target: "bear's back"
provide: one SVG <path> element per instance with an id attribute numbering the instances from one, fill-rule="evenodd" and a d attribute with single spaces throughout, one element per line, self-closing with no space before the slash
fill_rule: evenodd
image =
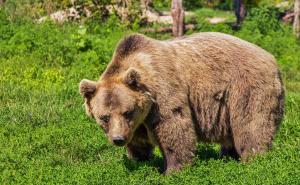
<path id="1" fill-rule="evenodd" d="M 226 62 L 233 62 L 235 66 L 240 63 L 247 62 L 255 63 L 257 65 L 265 65 L 269 66 L 276 67 L 276 62 L 274 57 L 269 53 L 263 49 L 251 43 L 230 35 L 222 33 L 216 32 L 205 32 L 201 33 L 197 33 L 186 37 L 184 37 L 177 39 L 167 40 L 166 42 L 172 45 L 180 51 L 191 53 L 195 52 L 201 55 L 209 56 L 210 54 L 214 59 L 214 56 L 218 56 L 219 58 L 224 57 L 224 60 L 229 60 Z"/>
<path id="2" fill-rule="evenodd" d="M 159 42 L 162 43 L 163 47 L 159 48 L 157 53 L 151 53 L 156 56 L 158 52 L 160 57 L 156 57 L 157 62 L 157 66 L 174 66 L 175 69 L 179 70 L 180 74 L 191 76 L 192 79 L 196 78 L 200 79 L 213 80 L 217 78 L 228 81 L 239 78 L 241 75 L 253 80 L 259 80 L 263 79 L 272 81 L 276 78 L 278 71 L 278 67 L 275 58 L 269 53 L 263 49 L 253 44 L 230 35 L 216 32 L 203 32 L 184 37 Z"/>

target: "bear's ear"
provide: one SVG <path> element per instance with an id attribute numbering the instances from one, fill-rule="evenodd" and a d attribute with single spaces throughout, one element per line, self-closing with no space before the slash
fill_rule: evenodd
<path id="1" fill-rule="evenodd" d="M 131 87 L 138 88 L 140 85 L 141 77 L 139 73 L 136 69 L 132 68 L 129 68 L 125 73 L 125 74 L 123 78 L 123 82 L 127 85 Z"/>
<path id="2" fill-rule="evenodd" d="M 96 89 L 96 82 L 84 79 L 84 80 L 81 81 L 79 87 L 79 91 L 82 96 L 86 98 L 89 98 L 90 97 L 95 93 Z"/>

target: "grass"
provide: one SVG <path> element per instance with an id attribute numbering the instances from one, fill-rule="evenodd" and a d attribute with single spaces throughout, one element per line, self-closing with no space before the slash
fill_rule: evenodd
<path id="1" fill-rule="evenodd" d="M 226 21 L 230 22 L 234 22 L 235 21 L 235 17 L 233 13 L 230 11 L 224 11 L 216 9 L 216 10 L 208 8 L 200 8 L 202 9 L 198 9 L 194 11 L 194 12 L 198 18 L 198 19 L 202 17 L 206 18 L 219 17 L 226 18 Z"/>
<path id="2" fill-rule="evenodd" d="M 300 46 L 291 34 L 290 27 L 269 25 L 267 32 L 257 26 L 258 22 L 254 16 L 245 22 L 243 29 L 237 32 L 232 32 L 225 23 L 212 26 L 202 22 L 197 31 L 220 31 L 236 35 L 259 45 L 263 47 L 275 55 L 282 71 L 287 89 L 285 118 L 275 139 L 273 149 L 266 154 L 252 159 L 249 163 L 245 164 L 229 159 L 219 159 L 218 155 L 220 146 L 213 144 L 199 144 L 194 165 L 185 167 L 182 171 L 168 176 L 161 175 L 160 170 L 163 164 L 162 156 L 156 148 L 154 160 L 141 163 L 128 160 L 125 155 L 125 149 L 112 146 L 107 140 L 102 131 L 95 123 L 86 116 L 82 100 L 78 92 L 78 84 L 82 78 L 97 79 L 105 68 L 119 39 L 129 32 L 113 19 L 103 26 L 93 22 L 82 25 L 73 24 L 57 25 L 48 22 L 39 25 L 29 22 L 19 22 L 11 23 L 4 18 L 0 18 L 0 148 L 0 184 L 155 184 L 300 184 L 300 90 L 299 72 L 300 60 L 299 54 Z M 169 36 L 163 35 L 151 35 L 157 38 L 164 38 Z"/>

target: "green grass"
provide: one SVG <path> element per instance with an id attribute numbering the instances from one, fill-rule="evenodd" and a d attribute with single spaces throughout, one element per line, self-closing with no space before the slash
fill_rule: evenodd
<path id="1" fill-rule="evenodd" d="M 217 10 L 206 8 L 202 8 L 200 9 L 199 9 L 195 11 L 194 12 L 198 18 L 204 17 L 205 18 L 219 17 L 226 18 L 226 22 L 233 22 L 235 21 L 235 17 L 234 14 L 230 11 L 223 11 L 216 9 Z"/>
<path id="2" fill-rule="evenodd" d="M 11 23 L 4 18 L 0 18 L 0 152 L 0 184 L 7 184 L 165 184 L 300 184 L 300 77 L 299 70 L 300 66 L 299 45 L 292 35 L 290 27 L 278 25 L 269 24 L 270 20 L 265 21 L 266 32 L 258 26 L 259 20 L 254 16 L 245 22 L 243 29 L 237 32 L 232 32 L 226 24 L 212 26 L 205 23 L 195 31 L 220 31 L 236 35 L 259 45 L 275 55 L 282 71 L 287 89 L 285 118 L 277 135 L 272 150 L 266 154 L 253 159 L 246 165 L 233 160 L 218 158 L 219 146 L 212 144 L 199 144 L 194 165 L 185 167 L 182 171 L 168 176 L 161 175 L 160 170 L 163 164 L 162 156 L 156 148 L 155 153 L 155 159 L 149 162 L 136 162 L 126 159 L 125 148 L 118 148 L 111 145 L 100 128 L 86 116 L 82 100 L 78 92 L 78 84 L 82 78 L 97 79 L 105 68 L 119 39 L 129 31 L 113 20 L 104 25 L 92 22 L 82 26 L 75 24 L 56 25 L 49 22 L 39 25 L 29 22 L 21 22 Z M 151 35 L 157 38 L 165 38 L 169 35 Z"/>

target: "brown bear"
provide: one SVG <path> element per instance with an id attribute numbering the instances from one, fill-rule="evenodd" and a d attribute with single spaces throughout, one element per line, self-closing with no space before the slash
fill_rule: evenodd
<path id="1" fill-rule="evenodd" d="M 158 145 L 163 155 L 166 172 L 181 168 L 185 164 L 191 162 L 195 153 L 197 141 L 221 143 L 221 154 L 241 158 L 242 162 L 250 156 L 265 152 L 270 148 L 276 132 L 283 116 L 284 104 L 284 88 L 276 62 L 273 56 L 257 46 L 230 35 L 220 33 L 209 32 L 195 34 L 190 36 L 163 41 L 155 40 L 139 34 L 128 35 L 119 43 L 112 59 L 107 68 L 97 82 L 86 80 L 82 80 L 80 84 L 80 93 L 84 97 L 87 114 L 94 118 L 103 129 L 112 143 L 118 146 L 126 146 L 130 158 L 141 160 L 147 160 L 151 158 L 153 148 Z"/>

